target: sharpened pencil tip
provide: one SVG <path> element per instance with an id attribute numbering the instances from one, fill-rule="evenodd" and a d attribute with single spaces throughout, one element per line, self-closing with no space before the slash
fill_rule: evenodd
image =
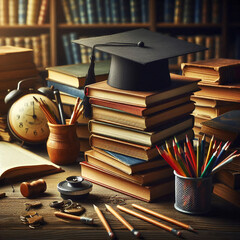
<path id="1" fill-rule="evenodd" d="M 188 230 L 192 231 L 193 232 L 197 233 L 197 231 L 190 226 L 189 226 Z"/>

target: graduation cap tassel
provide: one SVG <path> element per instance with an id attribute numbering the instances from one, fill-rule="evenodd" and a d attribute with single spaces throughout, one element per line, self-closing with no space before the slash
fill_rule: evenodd
<path id="1" fill-rule="evenodd" d="M 95 57 L 94 50 L 95 50 L 93 47 L 92 54 L 90 64 L 86 78 L 85 82 L 85 86 L 91 84 L 95 83 L 96 82 L 95 79 L 94 67 L 95 65 Z M 91 118 L 92 114 L 91 108 L 91 104 L 89 102 L 89 98 L 85 95 L 83 99 L 81 104 L 83 107 L 83 116 L 87 118 Z"/>

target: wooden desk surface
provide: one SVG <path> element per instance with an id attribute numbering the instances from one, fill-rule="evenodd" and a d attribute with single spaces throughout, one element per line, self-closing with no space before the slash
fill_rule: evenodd
<path id="1" fill-rule="evenodd" d="M 0 186 L 0 192 L 5 192 L 7 197 L 0 199 L 0 239 L 32 239 L 53 239 L 64 240 L 69 239 L 73 240 L 86 239 L 109 239 L 105 230 L 93 209 L 93 204 L 97 205 L 102 211 L 112 228 L 118 239 L 135 239 L 131 233 L 109 212 L 105 208 L 105 203 L 112 206 L 115 210 L 117 204 L 124 204 L 125 207 L 132 209 L 131 203 L 136 203 L 190 225 L 199 232 L 197 234 L 186 230 L 182 230 L 184 239 L 240 239 L 240 209 L 214 196 L 212 199 L 212 209 L 207 215 L 199 216 L 194 216 L 181 213 L 175 210 L 173 206 L 174 202 L 174 196 L 162 199 L 154 203 L 146 203 L 102 187 L 97 185 L 93 185 L 93 190 L 86 199 L 81 201 L 82 205 L 86 208 L 85 216 L 94 218 L 96 225 L 93 226 L 85 225 L 79 222 L 70 220 L 68 221 L 55 217 L 54 213 L 55 209 L 50 208 L 49 203 L 55 200 L 62 200 L 57 189 L 57 184 L 61 181 L 65 180 L 67 176 L 80 175 L 80 166 L 77 164 L 70 166 L 64 166 L 65 172 L 42 177 L 47 182 L 47 190 L 42 196 L 35 199 L 27 199 L 22 196 L 19 190 L 20 183 L 14 184 L 14 193 L 12 186 L 8 185 Z M 118 211 L 131 224 L 142 233 L 144 239 L 178 239 L 174 235 L 149 223 L 143 221 L 125 213 Z M 31 229 L 26 225 L 22 224 L 19 217 L 25 208 L 24 203 L 27 201 L 35 201 L 38 200 L 44 205 L 36 211 L 45 218 L 46 224 L 37 229 Z M 158 221 L 165 223 L 179 230 L 182 228 L 160 220 Z"/>

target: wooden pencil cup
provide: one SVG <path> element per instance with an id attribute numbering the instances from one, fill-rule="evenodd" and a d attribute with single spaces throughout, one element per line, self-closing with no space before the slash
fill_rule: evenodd
<path id="1" fill-rule="evenodd" d="M 60 165 L 67 165 L 75 163 L 80 151 L 80 142 L 77 136 L 76 131 L 76 124 L 72 125 L 68 125 L 54 124 L 48 122 L 50 133 L 47 142 L 47 150 L 50 160 L 54 163 Z"/>

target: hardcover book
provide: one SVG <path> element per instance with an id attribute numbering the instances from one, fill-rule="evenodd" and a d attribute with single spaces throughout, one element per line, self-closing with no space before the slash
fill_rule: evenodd
<path id="1" fill-rule="evenodd" d="M 80 97 L 78 98 L 83 99 L 84 95 L 84 90 L 82 89 L 77 88 L 73 87 L 72 87 L 68 85 L 53 81 L 50 79 L 46 79 L 47 86 L 49 87 L 53 86 L 55 88 L 53 89 L 58 89 L 59 91 L 70 95 L 76 97 Z"/>
<path id="2" fill-rule="evenodd" d="M 99 106 L 92 104 L 92 118 L 99 121 L 107 122 L 119 125 L 137 129 L 142 130 L 147 130 L 155 128 L 171 120 L 179 118 L 191 113 L 194 110 L 195 106 L 193 102 L 189 102 L 181 105 L 164 110 L 156 113 L 150 116 L 144 116 L 144 117 L 131 114 L 125 112 L 120 110 L 117 110 L 106 107 Z"/>
<path id="3" fill-rule="evenodd" d="M 151 161 L 145 161 L 141 159 L 135 158 L 125 155 L 116 153 L 109 151 L 96 148 L 92 148 L 94 149 L 89 151 L 91 152 L 86 152 L 85 154 L 85 158 L 87 161 L 88 157 L 88 153 L 89 153 L 100 161 L 104 162 L 106 164 L 110 165 L 119 170 L 127 174 L 132 175 L 142 171 L 147 170 L 154 169 L 160 167 L 167 166 L 167 164 L 164 159 L 160 156 L 157 158 Z"/>
<path id="4" fill-rule="evenodd" d="M 124 141 L 116 139 L 109 137 L 102 136 L 100 135 L 92 134 L 90 137 L 89 141 L 91 146 L 94 147 L 107 150 L 118 153 L 141 159 L 147 161 L 158 157 L 160 155 L 159 154 L 155 146 L 151 147 L 149 147 L 142 145 L 136 144 L 126 141 Z M 194 136 L 192 129 L 188 129 L 188 130 L 178 133 L 176 136 L 179 142 L 180 142 L 185 139 L 186 135 L 190 138 L 188 139 L 193 139 L 193 134 Z M 172 137 L 171 137 L 165 140 L 169 141 L 169 144 L 172 143 Z M 159 145 L 165 144 L 165 141 L 163 141 L 158 144 Z"/>
<path id="5" fill-rule="evenodd" d="M 85 158 L 88 163 L 99 168 L 108 172 L 111 174 L 115 175 L 140 185 L 148 185 L 158 181 L 165 178 L 173 176 L 173 172 L 171 168 L 168 166 L 163 166 L 156 168 L 148 170 L 144 170 L 135 174 L 131 175 L 128 174 L 120 170 L 113 165 L 109 164 L 101 159 L 101 156 L 95 156 L 95 154 L 94 150 L 90 150 L 85 153 Z"/>
<path id="6" fill-rule="evenodd" d="M 165 101 L 168 99 L 188 93 L 191 93 L 198 90 L 198 83 L 200 79 L 186 77 L 175 74 L 171 74 L 171 82 L 172 82 L 171 86 L 163 90 L 154 92 L 134 91 L 117 89 L 112 87 L 108 85 L 106 81 L 104 81 L 89 85 L 85 89 L 85 94 L 89 97 L 110 101 L 126 104 L 143 107 L 147 107 L 159 104 L 163 101 Z"/>
<path id="7" fill-rule="evenodd" d="M 216 84 L 226 84 L 240 81 L 239 75 L 240 73 L 240 60 L 234 59 L 228 59 L 221 58 L 217 59 L 210 59 L 197 61 L 189 63 L 182 63 L 181 67 L 183 76 L 201 78 L 203 83 Z"/>
<path id="8" fill-rule="evenodd" d="M 127 180 L 111 174 L 86 162 L 80 162 L 81 166 L 81 175 L 87 180 L 99 185 L 113 190 L 127 195 L 147 202 L 151 202 L 159 198 L 173 193 L 174 189 L 174 180 L 171 178 L 164 179 L 153 185 L 149 186 L 142 186 L 138 184 L 128 181 Z"/>
<path id="9" fill-rule="evenodd" d="M 235 143 L 239 142 L 240 132 L 240 123 L 239 125 L 240 119 L 240 110 L 234 110 L 225 113 L 217 117 L 207 121 L 203 122 L 202 121 L 202 125 L 201 132 L 206 134 L 207 135 L 213 135 L 218 139 L 225 141 L 231 141 Z"/>
<path id="10" fill-rule="evenodd" d="M 106 107 L 122 111 L 139 116 L 147 116 L 167 109 L 176 106 L 186 103 L 190 101 L 190 94 L 188 94 L 184 95 L 178 96 L 174 98 L 168 99 L 166 101 L 162 101 L 161 104 L 154 106 L 146 108 L 147 107 L 139 107 L 131 105 L 124 104 L 116 102 L 101 100 L 103 99 L 90 98 L 89 102 L 92 104 L 99 106 Z"/>
<path id="11" fill-rule="evenodd" d="M 200 83 L 199 82 L 200 91 L 194 93 L 195 96 L 198 97 L 225 101 L 234 102 L 240 102 L 240 83 L 225 85 L 211 85 Z"/>
<path id="12" fill-rule="evenodd" d="M 77 88 L 81 88 L 84 87 L 85 81 L 89 66 L 89 64 L 69 64 L 71 65 L 66 65 L 50 67 L 47 68 L 48 74 L 48 78 L 53 81 Z M 95 63 L 95 78 L 97 82 L 99 81 L 106 80 L 108 75 L 110 62 L 108 61 L 101 61 Z"/>
<path id="13" fill-rule="evenodd" d="M 92 120 L 90 120 L 89 125 L 90 132 L 93 134 L 97 134 L 125 141 L 131 142 L 137 144 L 148 146 L 150 147 L 155 145 L 169 137 L 173 136 L 177 134 L 181 131 L 183 131 L 193 127 L 193 117 L 189 116 L 180 120 L 171 122 L 167 124 L 163 125 L 154 131 L 150 132 L 142 131 L 135 129 L 125 127 L 108 123 Z"/>

